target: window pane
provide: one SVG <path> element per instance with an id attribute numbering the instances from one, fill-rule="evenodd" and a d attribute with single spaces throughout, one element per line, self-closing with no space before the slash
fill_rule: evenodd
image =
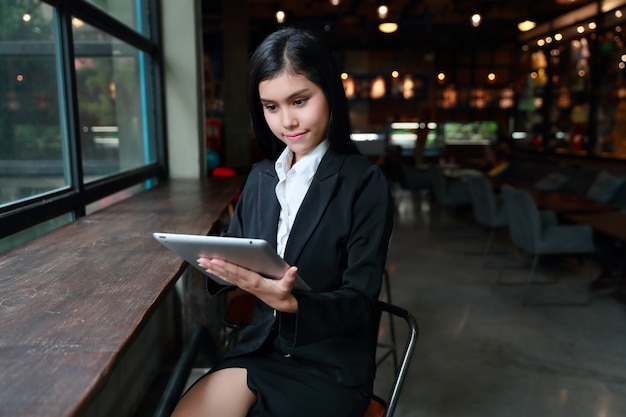
<path id="1" fill-rule="evenodd" d="M 137 1 L 131 0 L 87 0 L 88 2 L 93 4 L 128 26 L 145 35 L 149 35 L 149 28 L 145 4 L 148 3 L 144 0 Z M 139 3 L 143 9 L 141 13 L 138 13 L 137 6 Z"/>
<path id="2" fill-rule="evenodd" d="M 68 213 L 41 223 L 37 225 L 14 234 L 0 240 L 0 253 L 1 253 L 18 245 L 42 235 L 60 227 L 74 220 L 73 214 Z"/>
<path id="3" fill-rule="evenodd" d="M 81 139 L 83 170 L 86 182 L 99 178 L 140 167 L 155 161 L 154 148 L 154 135 L 147 130 L 153 125 L 146 119 L 153 114 L 152 107 L 154 101 L 145 86 L 150 84 L 150 60 L 147 55 L 132 47 L 93 27 L 82 23 L 73 26 L 75 45 L 79 121 L 81 128 Z"/>
<path id="4" fill-rule="evenodd" d="M 69 166 L 67 159 L 67 147 L 62 120 L 63 106 L 60 99 L 57 48 L 56 18 L 53 9 L 44 3 L 32 0 L 13 0 L 0 3 L 0 184 L 0 206 L 68 186 Z"/>

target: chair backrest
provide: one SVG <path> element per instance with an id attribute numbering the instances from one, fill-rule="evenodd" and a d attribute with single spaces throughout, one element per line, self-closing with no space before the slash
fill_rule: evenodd
<path id="1" fill-rule="evenodd" d="M 539 211 L 534 200 L 528 191 L 515 188 L 509 185 L 502 185 L 502 194 L 508 217 L 511 237 L 515 245 L 528 252 L 535 253 L 541 238 L 541 219 Z"/>
<path id="2" fill-rule="evenodd" d="M 496 197 L 489 181 L 484 175 L 470 175 L 467 180 L 469 186 L 475 220 L 480 224 L 486 226 L 491 227 L 495 226 L 494 222 L 498 215 L 498 209 L 496 201 Z"/>
<path id="3" fill-rule="evenodd" d="M 404 309 L 395 305 L 387 303 L 383 301 L 377 301 L 382 314 L 387 313 L 393 316 L 404 320 L 408 328 L 408 334 L 404 349 L 402 353 L 400 363 L 396 370 L 392 385 L 389 394 L 384 401 L 377 397 L 371 400 L 370 405 L 365 416 L 368 417 L 389 417 L 393 416 L 398 403 L 400 393 L 406 377 L 418 337 L 418 327 L 416 319 L 411 313 Z"/>

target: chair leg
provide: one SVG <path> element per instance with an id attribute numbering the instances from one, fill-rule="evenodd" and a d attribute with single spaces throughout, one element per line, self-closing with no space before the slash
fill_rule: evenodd
<path id="1" fill-rule="evenodd" d="M 589 306 L 591 303 L 591 296 L 589 286 L 585 284 L 585 296 L 580 300 L 538 300 L 532 297 L 530 293 L 530 285 L 526 285 L 526 293 L 524 298 L 522 304 L 526 306 L 535 306 L 558 307 L 564 307 L 569 306 L 573 307 L 580 306 Z M 587 274 L 590 283 L 592 279 L 592 271 L 593 271 L 591 259 L 586 259 L 587 265 Z M 539 256 L 536 254 L 531 271 L 528 278 L 528 283 L 530 284 L 532 280 L 532 276 L 537 265 Z"/>
<path id="2" fill-rule="evenodd" d="M 539 255 L 535 255 L 531 264 L 529 272 L 526 278 L 522 280 L 516 281 L 507 281 L 503 280 L 504 271 L 508 269 L 519 269 L 523 268 L 523 265 L 515 266 L 501 266 L 499 274 L 496 281 L 497 285 L 504 286 L 523 286 L 527 287 L 530 285 L 549 285 L 554 284 L 558 281 L 555 276 L 551 279 L 545 280 L 546 279 L 538 280 L 533 279 L 535 270 L 539 260 Z"/>

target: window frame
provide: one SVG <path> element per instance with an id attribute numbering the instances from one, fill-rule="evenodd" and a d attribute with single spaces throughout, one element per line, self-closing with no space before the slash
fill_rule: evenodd
<path id="1" fill-rule="evenodd" d="M 69 187 L 8 204 L 0 208 L 0 239 L 68 213 L 75 219 L 85 216 L 87 205 L 108 196 L 133 186 L 153 179 L 160 180 L 168 178 L 167 153 L 165 134 L 164 97 L 161 45 L 160 0 L 146 0 L 150 16 L 142 16 L 149 20 L 150 35 L 147 37 L 124 24 L 94 5 L 84 0 L 40 0 L 56 9 L 58 19 L 57 26 L 58 40 L 55 46 L 61 58 L 61 99 L 66 103 L 62 121 L 67 127 L 69 147 L 70 180 Z M 146 86 L 154 91 L 154 114 L 152 119 L 154 126 L 156 162 L 144 165 L 138 168 L 111 175 L 85 184 L 81 160 L 82 156 L 74 59 L 75 55 L 72 31 L 72 20 L 74 16 L 150 56 L 152 63 L 152 85 Z"/>

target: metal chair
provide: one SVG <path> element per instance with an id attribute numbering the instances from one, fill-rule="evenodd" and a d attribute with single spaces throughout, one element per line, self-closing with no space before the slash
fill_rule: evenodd
<path id="1" fill-rule="evenodd" d="M 549 301 L 545 302 L 538 302 L 531 299 L 528 290 L 531 284 L 536 282 L 533 278 L 540 256 L 545 255 L 591 255 L 595 250 L 592 227 L 585 225 L 566 225 L 558 224 L 555 216 L 552 222 L 542 221 L 542 217 L 533 198 L 528 191 L 515 188 L 509 185 L 503 185 L 502 192 L 509 221 L 509 228 L 512 241 L 520 250 L 534 257 L 525 284 L 528 293 L 523 304 L 532 305 L 587 305 L 591 302 L 588 288 L 586 292 L 586 298 L 580 301 L 568 302 Z M 556 281 L 548 281 L 552 283 Z"/>
<path id="2" fill-rule="evenodd" d="M 504 201 L 501 196 L 495 194 L 489 180 L 483 175 L 472 175 L 467 178 L 472 202 L 474 217 L 477 223 L 490 231 L 486 242 L 483 248 L 482 254 L 487 255 L 490 251 L 495 230 L 504 228 L 508 226 L 508 218 L 506 210 L 504 206 Z"/>
<path id="3" fill-rule="evenodd" d="M 401 318 L 406 322 L 408 329 L 408 334 L 404 349 L 401 355 L 400 365 L 394 369 L 395 373 L 392 386 L 389 393 L 385 399 L 376 395 L 370 400 L 370 404 L 364 417 L 389 417 L 393 416 L 398 403 L 401 390 L 405 380 L 417 341 L 418 335 L 418 328 L 417 321 L 411 313 L 404 309 L 395 305 L 387 303 L 383 301 L 378 301 L 379 308 L 381 309 L 381 313 L 387 313 L 395 318 Z"/>
<path id="4" fill-rule="evenodd" d="M 386 360 L 390 355 L 392 358 L 394 369 L 398 368 L 397 340 L 396 336 L 394 316 L 388 312 L 388 315 L 389 336 L 387 341 L 379 340 L 377 345 L 378 349 L 377 363 L 375 364 L 378 366 Z M 391 291 L 390 274 L 386 268 L 383 273 L 383 282 L 386 298 L 386 302 L 389 304 L 393 304 Z"/>

